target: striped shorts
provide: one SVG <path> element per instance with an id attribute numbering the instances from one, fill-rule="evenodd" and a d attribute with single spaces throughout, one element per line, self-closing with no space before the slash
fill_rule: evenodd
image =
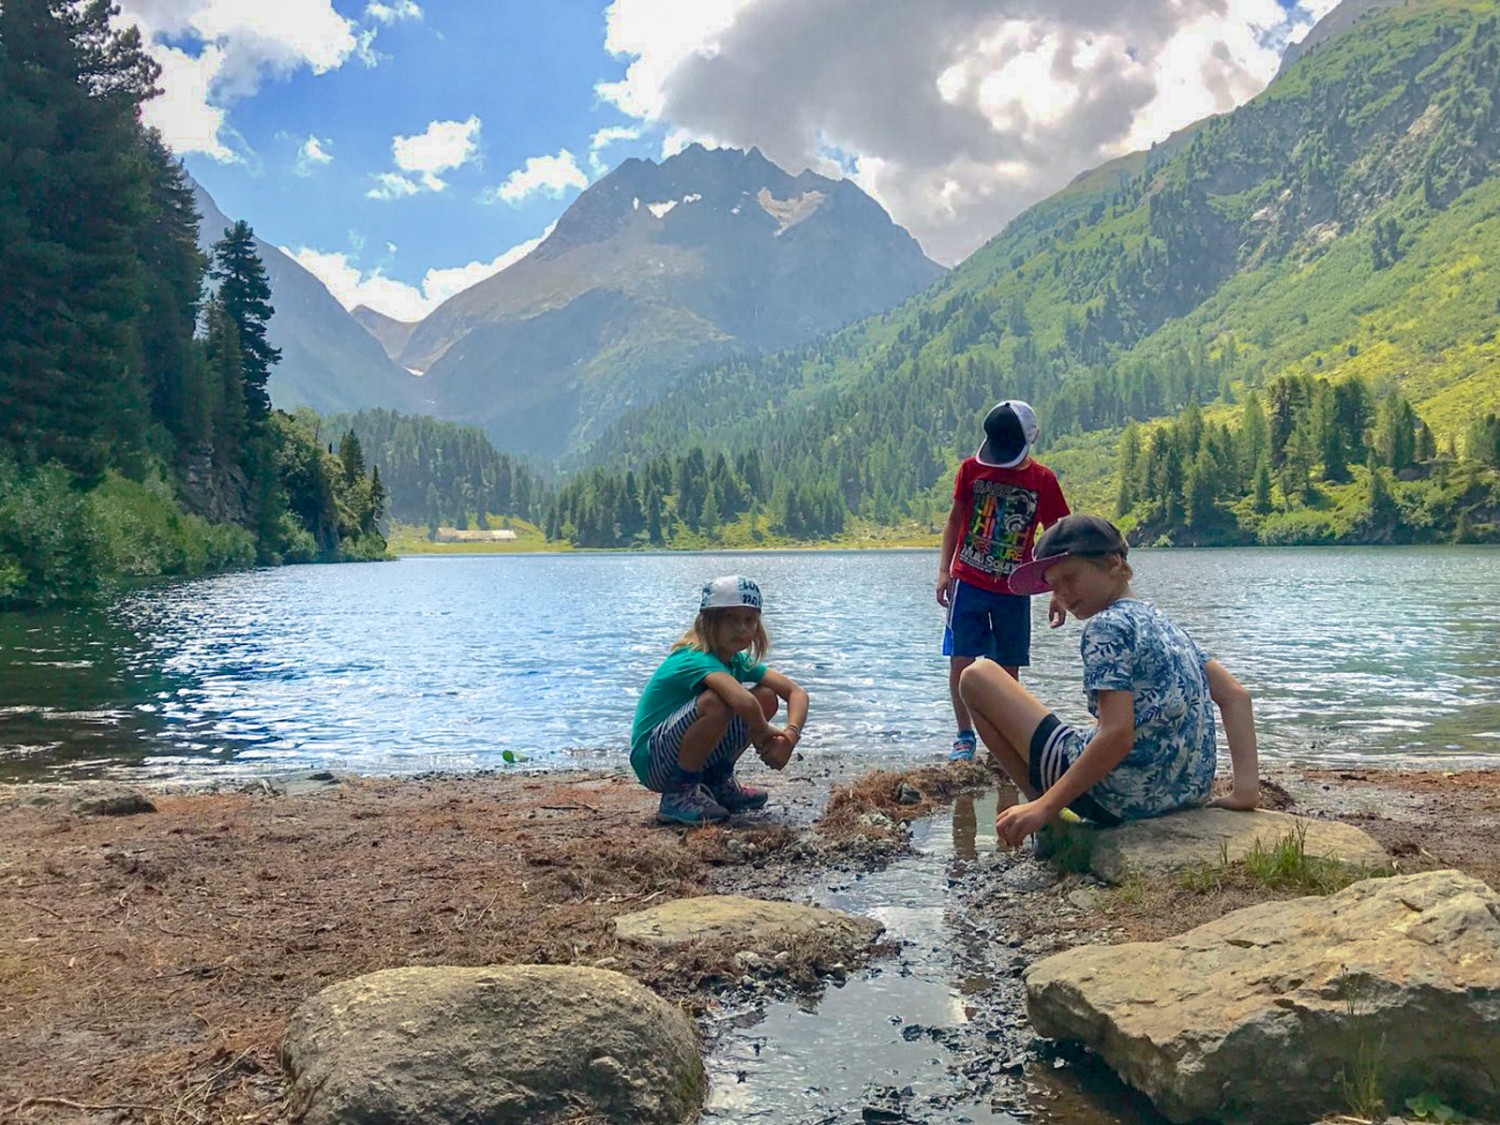
<path id="1" fill-rule="evenodd" d="M 645 782 L 647 789 L 658 793 L 676 792 L 686 784 L 703 779 L 683 771 L 679 761 L 681 744 L 686 731 L 700 718 L 696 699 L 686 704 L 653 729 L 646 738 L 649 754 Z M 750 742 L 748 727 L 739 715 L 732 715 L 724 736 L 711 752 L 702 772 L 703 777 L 712 778 L 729 773 Z"/>
<path id="2" fill-rule="evenodd" d="M 1061 722 L 1054 713 L 1048 713 L 1033 732 L 1029 753 L 1029 775 L 1032 786 L 1041 794 L 1057 783 L 1070 766 L 1077 761 L 1087 747 L 1087 741 L 1077 729 Z M 1120 818 L 1100 805 L 1089 791 L 1074 799 L 1068 807 L 1080 816 L 1103 826 L 1112 826 L 1121 823 Z"/>

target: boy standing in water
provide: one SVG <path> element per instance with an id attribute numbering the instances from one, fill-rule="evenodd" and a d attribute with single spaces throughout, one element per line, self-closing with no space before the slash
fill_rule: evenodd
<path id="1" fill-rule="evenodd" d="M 936 601 L 948 611 L 942 652 L 950 658 L 950 694 L 958 729 L 949 760 L 972 761 L 978 738 L 959 687 L 961 674 L 980 657 L 988 657 L 1013 677 L 1030 661 L 1030 599 L 1012 594 L 1006 582 L 1011 572 L 1030 560 L 1035 533 L 1070 513 L 1055 473 L 1029 456 L 1040 430 L 1031 405 L 1019 400 L 1005 400 L 992 407 L 984 422 L 985 439 L 974 456 L 963 461 L 955 480 L 954 501 L 944 530 L 936 587 Z M 1056 628 L 1066 617 L 1056 597 L 1049 606 L 1049 622 Z"/>

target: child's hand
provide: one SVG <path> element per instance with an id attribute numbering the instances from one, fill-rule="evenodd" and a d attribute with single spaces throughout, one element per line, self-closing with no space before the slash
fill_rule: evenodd
<path id="1" fill-rule="evenodd" d="M 945 609 L 949 606 L 951 594 L 951 579 L 946 575 L 940 575 L 936 582 L 935 592 L 937 603 Z"/>
<path id="2" fill-rule="evenodd" d="M 777 731 L 769 737 L 757 749 L 762 761 L 773 769 L 779 770 L 784 768 L 790 760 L 795 744 L 792 738 L 783 732 Z"/>
<path id="3" fill-rule="evenodd" d="M 1058 628 L 1066 622 L 1067 617 L 1066 610 L 1055 594 L 1049 599 L 1048 614 L 1048 621 L 1051 628 Z"/>
<path id="4" fill-rule="evenodd" d="M 1037 800 L 1008 807 L 996 816 L 996 832 L 999 840 L 1012 847 L 1018 846 L 1026 837 L 1031 835 L 1055 818 Z"/>

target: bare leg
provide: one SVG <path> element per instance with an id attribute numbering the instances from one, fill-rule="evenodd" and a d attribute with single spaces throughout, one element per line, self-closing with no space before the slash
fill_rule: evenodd
<path id="1" fill-rule="evenodd" d="M 974 664 L 961 677 L 960 690 L 978 733 L 990 751 L 992 758 L 1028 798 L 1033 799 L 1038 795 L 1029 783 L 1029 751 L 1032 734 L 1048 713 L 1048 708 L 1027 691 L 1011 674 L 1011 670 L 988 662 Z"/>
<path id="2" fill-rule="evenodd" d="M 728 729 L 733 713 L 720 696 L 712 690 L 706 690 L 697 698 L 698 719 L 684 732 L 679 749 L 678 761 L 681 768 L 688 773 L 698 773 L 702 771 L 713 751 L 723 739 Z"/>
<path id="3" fill-rule="evenodd" d="M 950 658 L 950 694 L 957 723 L 957 727 L 960 731 L 973 729 L 969 711 L 960 693 L 960 679 L 964 671 L 975 663 L 975 658 L 955 656 Z"/>
<path id="4" fill-rule="evenodd" d="M 957 724 L 959 730 L 974 729 L 970 709 L 961 695 L 960 682 L 963 672 L 977 661 L 975 657 L 950 657 L 950 692 Z M 1019 680 L 1019 666 L 1000 666 L 1012 679 Z"/>

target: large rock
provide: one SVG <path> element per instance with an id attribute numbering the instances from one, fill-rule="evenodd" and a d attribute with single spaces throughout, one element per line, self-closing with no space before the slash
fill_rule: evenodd
<path id="1" fill-rule="evenodd" d="M 729 895 L 682 899 L 616 918 L 615 927 L 617 938 L 659 948 L 703 940 L 729 940 L 744 948 L 763 949 L 797 939 L 816 938 L 847 946 L 865 946 L 881 933 L 884 927 L 874 920 L 824 908 Z"/>
<path id="2" fill-rule="evenodd" d="M 677 1123 L 695 1119 L 706 1084 L 693 1026 L 680 1010 L 624 975 L 591 968 L 529 965 L 480 968 L 441 967 L 388 969 L 331 986 L 304 1003 L 293 1016 L 281 1049 L 305 1125 L 545 1122 L 595 1115 L 612 1122 Z"/>
<path id="3" fill-rule="evenodd" d="M 1305 1122 L 1345 1107 L 1342 1079 L 1355 1080 L 1367 1063 L 1392 1104 L 1426 1091 L 1487 1121 L 1500 1111 L 1500 897 L 1483 883 L 1453 870 L 1359 882 L 1328 898 L 1305 898 L 1250 907 L 1163 942 L 1075 948 L 1037 963 L 1025 975 L 1030 1021 L 1043 1037 L 1083 1040 L 1174 1122 L 1200 1118 L 1262 1123 Z"/>
<path id="4" fill-rule="evenodd" d="M 1090 862 L 1092 873 L 1109 883 L 1120 883 L 1131 873 L 1149 877 L 1168 874 L 1206 863 L 1241 860 L 1258 842 L 1268 849 L 1290 834 L 1304 833 L 1306 854 L 1335 858 L 1350 865 L 1377 868 L 1388 866 L 1389 858 L 1381 846 L 1363 830 L 1337 821 L 1310 819 L 1267 810 L 1245 812 L 1203 807 L 1148 820 L 1130 821 L 1118 827 L 1096 831 Z"/>

